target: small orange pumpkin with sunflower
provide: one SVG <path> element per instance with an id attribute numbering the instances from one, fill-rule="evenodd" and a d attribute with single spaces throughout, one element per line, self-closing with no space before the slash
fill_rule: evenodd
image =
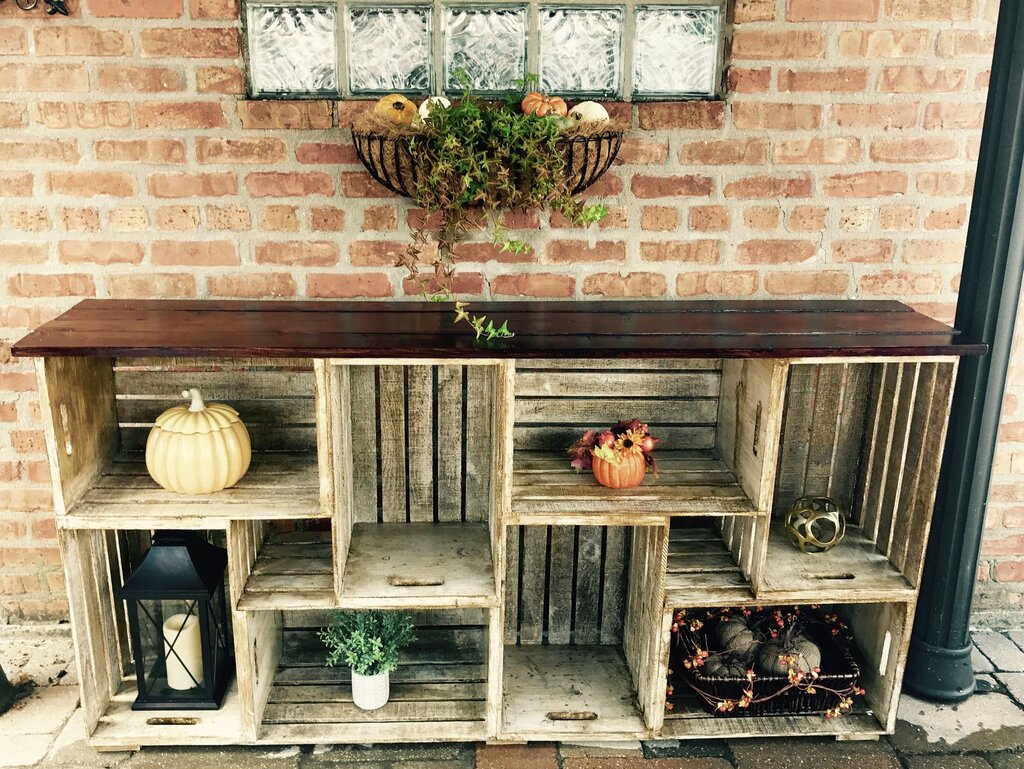
<path id="1" fill-rule="evenodd" d="M 620 421 L 604 432 L 589 430 L 568 450 L 571 458 L 570 466 L 578 471 L 591 470 L 598 483 L 612 489 L 632 488 L 641 485 L 648 470 L 657 475 L 657 465 L 653 456 L 653 450 L 659 439 L 652 436 L 647 425 L 638 419 Z"/>

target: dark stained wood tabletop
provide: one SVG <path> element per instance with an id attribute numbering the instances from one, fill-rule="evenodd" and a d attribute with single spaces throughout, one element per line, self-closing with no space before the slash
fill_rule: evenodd
<path id="1" fill-rule="evenodd" d="M 638 358 L 888 356 L 911 355 L 977 355 L 986 352 L 986 346 L 959 341 L 957 331 L 894 301 L 571 301 L 475 302 L 469 311 L 485 315 L 497 324 L 507 320 L 516 337 L 489 343 L 478 343 L 467 323 L 453 324 L 453 304 L 421 302 L 354 302 L 88 299 L 28 335 L 12 348 L 15 356 L 386 357 L 429 358 Z"/>

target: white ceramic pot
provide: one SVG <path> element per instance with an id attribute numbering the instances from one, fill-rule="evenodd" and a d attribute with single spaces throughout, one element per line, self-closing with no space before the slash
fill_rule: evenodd
<path id="1" fill-rule="evenodd" d="M 351 674 L 353 703 L 358 707 L 365 710 L 375 710 L 381 708 L 389 701 L 389 673 L 385 672 L 374 675 L 366 675 L 358 674 L 353 670 Z"/>

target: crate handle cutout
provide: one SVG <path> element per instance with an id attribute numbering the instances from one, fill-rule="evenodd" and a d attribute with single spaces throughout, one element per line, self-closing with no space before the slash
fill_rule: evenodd
<path id="1" fill-rule="evenodd" d="M 194 726 L 198 724 L 201 719 L 193 717 L 151 717 L 146 720 L 146 725 L 159 726 Z"/>
<path id="2" fill-rule="evenodd" d="M 879 664 L 879 672 L 881 675 L 885 675 L 891 648 L 892 636 L 891 631 L 886 631 L 883 642 L 883 646 Z"/>
<path id="3" fill-rule="evenodd" d="M 66 404 L 62 403 L 59 406 L 62 429 L 64 436 L 64 450 L 67 455 L 71 456 L 73 452 L 73 448 L 70 436 L 69 414 Z"/>
<path id="4" fill-rule="evenodd" d="M 813 578 L 819 580 L 852 580 L 856 578 L 856 575 L 849 573 L 837 573 L 839 574 L 825 575 L 813 575 Z M 812 575 L 804 575 L 808 577 Z"/>
<path id="5" fill-rule="evenodd" d="M 553 711 L 546 714 L 547 719 L 553 721 L 593 721 L 598 719 L 598 714 L 592 711 Z"/>
<path id="6" fill-rule="evenodd" d="M 762 402 L 760 401 L 756 405 L 752 447 L 752 453 L 755 457 L 758 456 L 759 448 L 759 438 L 761 430 L 762 410 Z"/>
<path id="7" fill-rule="evenodd" d="M 392 575 L 387 578 L 388 584 L 395 587 L 413 587 L 440 586 L 445 584 L 445 578 L 426 578 L 404 577 Z"/>
<path id="8" fill-rule="evenodd" d="M 549 721 L 597 721 L 597 714 L 592 711 L 552 711 L 545 716 Z"/>

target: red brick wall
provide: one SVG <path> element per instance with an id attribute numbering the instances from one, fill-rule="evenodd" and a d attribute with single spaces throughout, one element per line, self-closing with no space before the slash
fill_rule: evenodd
<path id="1" fill-rule="evenodd" d="M 9 343 L 82 297 L 391 297 L 412 292 L 392 260 L 408 239 L 408 207 L 373 184 L 357 163 L 345 128 L 361 105 L 326 102 L 247 102 L 242 100 L 238 13 L 234 0 L 73 0 L 71 19 L 21 12 L 13 2 L 0 3 L 0 539 L 0 623 L 66 616 L 32 365 L 9 359 Z M 849 297 L 902 299 L 945 321 L 951 318 L 985 98 L 997 0 L 737 0 L 730 96 L 725 103 L 652 104 L 619 108 L 637 127 L 623 148 L 620 164 L 596 187 L 612 209 L 595 245 L 547 214 L 516 215 L 536 249 L 529 257 L 497 256 L 486 246 L 468 249 L 459 287 L 467 294 L 488 297 Z M 990 521 L 979 610 L 1020 608 L 1024 600 L 1024 424 L 1015 419 L 1024 362 L 1014 372 Z"/>

